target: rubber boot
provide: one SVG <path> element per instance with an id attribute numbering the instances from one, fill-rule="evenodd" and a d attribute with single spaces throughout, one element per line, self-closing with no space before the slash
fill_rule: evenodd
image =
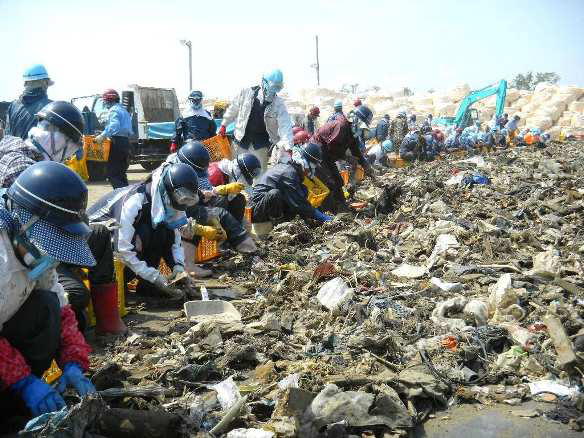
<path id="1" fill-rule="evenodd" d="M 127 333 L 128 329 L 120 317 L 118 307 L 118 303 L 117 282 L 98 285 L 92 285 L 90 290 L 92 302 L 96 320 L 96 333 L 100 335 L 111 334 L 115 335 Z"/>

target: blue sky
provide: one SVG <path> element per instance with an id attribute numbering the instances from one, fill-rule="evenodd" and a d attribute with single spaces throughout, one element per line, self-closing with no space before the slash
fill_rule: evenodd
<path id="1" fill-rule="evenodd" d="M 263 71 L 276 67 L 283 69 L 287 90 L 294 92 L 300 88 L 316 86 L 315 73 L 310 66 L 314 61 L 314 34 L 320 35 L 321 86 L 337 88 L 343 83 L 358 83 L 392 89 L 407 86 L 417 92 L 446 88 L 465 82 L 475 89 L 525 71 L 554 71 L 560 74 L 562 84 L 584 86 L 584 0 L 292 0 L 288 2 L 248 0 L 241 1 L 149 0 L 0 0 L 0 51 L 3 60 L 0 72 L 0 100 L 13 100 L 22 91 L 22 70 L 32 63 L 45 63 L 55 84 L 48 93 L 54 99 L 63 99 L 100 92 L 109 86 L 119 90 L 129 83 L 174 88 L 182 99 L 188 91 L 188 50 L 178 42 L 181 38 L 193 41 L 193 86 L 209 96 L 229 97 L 242 87 L 257 84 Z"/>

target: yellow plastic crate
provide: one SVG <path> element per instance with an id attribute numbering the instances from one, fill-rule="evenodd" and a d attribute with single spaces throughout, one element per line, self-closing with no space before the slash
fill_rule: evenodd
<path id="1" fill-rule="evenodd" d="M 232 159 L 232 154 L 229 139 L 220 135 L 215 136 L 210 138 L 203 141 L 202 142 L 205 146 L 209 152 L 211 161 L 219 161 L 225 158 Z"/>
<path id="2" fill-rule="evenodd" d="M 196 249 L 195 256 L 195 262 L 198 263 L 204 262 L 215 258 L 219 256 L 218 243 L 217 241 L 212 240 L 202 237 Z"/>
<path id="3" fill-rule="evenodd" d="M 404 160 L 399 156 L 398 155 L 388 156 L 390 167 L 395 168 L 403 168 L 408 166 L 408 162 Z"/>
<path id="4" fill-rule="evenodd" d="M 111 147 L 111 140 L 106 137 L 103 142 L 101 146 L 96 143 L 94 135 L 83 135 L 83 142 L 84 156 L 87 160 L 92 161 L 99 161 L 106 162 L 108 161 Z"/>
<path id="5" fill-rule="evenodd" d="M 88 170 L 86 160 L 86 156 L 85 151 L 82 160 L 77 160 L 75 156 L 74 156 L 65 162 L 66 165 L 75 172 L 86 182 L 89 178 Z"/>
<path id="6" fill-rule="evenodd" d="M 118 296 L 118 310 L 121 317 L 127 315 L 127 309 L 125 305 L 125 293 L 124 272 L 124 264 L 119 260 L 114 260 L 114 268 L 117 286 Z M 91 299 L 87 308 L 88 320 L 88 324 L 90 327 L 95 325 L 96 322 Z M 89 280 L 85 276 L 84 281 L 85 286 L 89 289 L 90 287 Z M 87 273 L 87 269 L 83 269 L 84 272 Z"/>
<path id="7" fill-rule="evenodd" d="M 308 191 L 308 201 L 313 207 L 318 208 L 324 201 L 330 192 L 328 188 L 321 180 L 316 177 L 312 178 L 305 177 L 303 183 L 307 187 Z"/>
<path id="8" fill-rule="evenodd" d="M 455 157 L 462 158 L 466 157 L 466 151 L 464 150 L 455 150 L 457 151 L 453 151 L 452 153 Z"/>

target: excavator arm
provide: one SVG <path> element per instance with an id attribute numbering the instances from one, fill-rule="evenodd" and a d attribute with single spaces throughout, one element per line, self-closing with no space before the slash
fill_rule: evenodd
<path id="1" fill-rule="evenodd" d="M 506 80 L 501 80 L 497 86 L 488 86 L 482 89 L 472 92 L 465 97 L 461 103 L 454 119 L 454 123 L 457 127 L 461 127 L 461 125 L 465 120 L 465 116 L 470 107 L 476 102 L 496 94 L 497 95 L 496 108 L 496 117 L 502 116 L 506 96 L 507 82 Z"/>

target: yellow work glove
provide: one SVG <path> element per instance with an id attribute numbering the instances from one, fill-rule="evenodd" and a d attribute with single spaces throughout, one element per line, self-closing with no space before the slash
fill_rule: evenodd
<path id="1" fill-rule="evenodd" d="M 237 194 L 244 190 L 246 186 L 242 183 L 236 182 L 232 183 L 229 183 L 225 185 L 221 185 L 216 187 L 215 188 L 216 193 L 220 195 Z"/>
<path id="2" fill-rule="evenodd" d="M 204 237 L 210 240 L 225 240 L 227 236 L 222 228 L 216 228 L 212 226 L 207 226 L 196 224 L 193 227 L 193 231 L 196 236 Z"/>

